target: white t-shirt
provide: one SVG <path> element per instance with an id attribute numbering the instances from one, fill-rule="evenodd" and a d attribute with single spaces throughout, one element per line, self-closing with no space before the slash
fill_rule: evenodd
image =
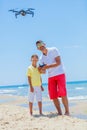
<path id="1" fill-rule="evenodd" d="M 43 55 L 43 53 L 40 58 L 40 64 L 45 64 L 49 65 L 55 63 L 56 63 L 55 58 L 58 56 L 60 56 L 58 49 L 55 47 L 50 47 L 52 48 L 47 48 L 48 52 L 47 51 L 47 55 Z M 50 68 L 48 70 L 48 77 L 52 77 L 58 75 L 66 73 L 64 71 L 64 69 L 62 63 L 56 67 Z"/>

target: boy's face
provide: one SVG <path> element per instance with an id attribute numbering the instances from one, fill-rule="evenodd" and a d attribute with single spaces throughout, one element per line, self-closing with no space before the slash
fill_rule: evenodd
<path id="1" fill-rule="evenodd" d="M 38 58 L 34 56 L 31 60 L 33 64 L 37 64 L 38 60 Z"/>

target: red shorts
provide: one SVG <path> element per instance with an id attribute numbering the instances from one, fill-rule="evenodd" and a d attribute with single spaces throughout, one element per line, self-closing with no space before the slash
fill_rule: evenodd
<path id="1" fill-rule="evenodd" d="M 51 99 L 55 99 L 59 97 L 62 97 L 67 95 L 66 86 L 66 81 L 65 74 L 60 74 L 62 75 L 58 75 L 53 77 L 48 78 L 48 90 L 50 98 Z"/>

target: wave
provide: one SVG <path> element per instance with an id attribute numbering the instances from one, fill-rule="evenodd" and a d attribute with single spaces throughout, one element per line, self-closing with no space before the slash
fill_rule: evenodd
<path id="1" fill-rule="evenodd" d="M 83 100 L 87 99 L 87 96 L 77 96 L 73 97 L 68 97 L 69 100 Z"/>
<path id="2" fill-rule="evenodd" d="M 4 94 L 13 93 L 17 91 L 15 90 L 0 90 L 0 94 Z"/>
<path id="3" fill-rule="evenodd" d="M 18 87 L 18 89 L 21 89 L 26 87 Z"/>
<path id="4" fill-rule="evenodd" d="M 74 89 L 79 90 L 86 89 L 83 87 L 77 87 Z"/>

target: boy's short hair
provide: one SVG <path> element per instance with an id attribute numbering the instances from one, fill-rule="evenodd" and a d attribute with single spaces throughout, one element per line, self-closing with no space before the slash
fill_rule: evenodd
<path id="1" fill-rule="evenodd" d="M 33 54 L 31 57 L 31 59 L 34 57 L 36 57 L 38 60 L 39 58 L 37 54 Z"/>

